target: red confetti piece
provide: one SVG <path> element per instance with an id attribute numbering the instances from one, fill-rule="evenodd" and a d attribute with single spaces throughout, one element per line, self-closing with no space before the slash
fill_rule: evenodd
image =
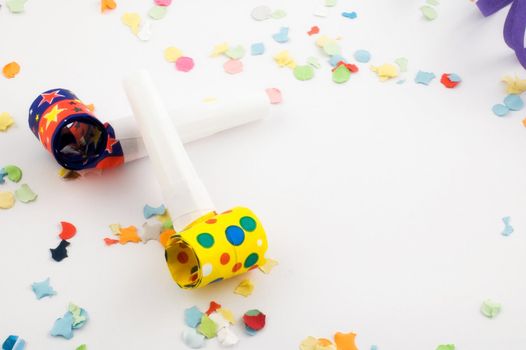
<path id="1" fill-rule="evenodd" d="M 311 36 L 319 33 L 320 30 L 318 26 L 314 26 L 312 27 L 311 27 L 310 31 L 307 32 L 308 35 Z"/>
<path id="2" fill-rule="evenodd" d="M 211 301 L 210 304 L 209 308 L 206 312 L 206 313 L 208 316 L 214 312 L 221 308 L 221 305 L 215 302 L 216 301 Z"/>
<path id="3" fill-rule="evenodd" d="M 110 246 L 115 244 L 119 242 L 119 240 L 108 238 L 104 238 L 104 241 L 107 246 Z"/>
<path id="4" fill-rule="evenodd" d="M 264 328 L 264 327 L 266 323 L 266 315 L 261 312 L 260 312 L 256 315 L 250 315 L 247 313 L 243 316 L 243 320 L 246 326 L 247 326 L 253 330 L 258 331 Z"/>
<path id="5" fill-rule="evenodd" d="M 456 87 L 460 82 L 455 82 L 450 80 L 449 75 L 449 73 L 443 73 L 441 77 L 441 83 L 447 88 L 451 89 Z"/>
<path id="6" fill-rule="evenodd" d="M 355 73 L 359 71 L 359 69 L 356 65 L 352 64 L 348 64 L 343 61 L 341 61 L 331 70 L 334 71 L 339 67 L 342 66 L 342 65 L 346 67 L 350 72 Z"/>
<path id="7" fill-rule="evenodd" d="M 59 235 L 60 239 L 65 240 L 71 239 L 71 238 L 75 236 L 77 230 L 75 226 L 73 224 L 66 222 L 60 222 L 60 223 L 62 227 L 62 231 Z"/>

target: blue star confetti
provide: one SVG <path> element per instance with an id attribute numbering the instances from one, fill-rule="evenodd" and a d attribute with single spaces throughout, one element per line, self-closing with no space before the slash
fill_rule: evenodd
<path id="1" fill-rule="evenodd" d="M 50 280 L 48 277 L 47 279 L 41 282 L 37 282 L 33 283 L 31 287 L 37 298 L 38 299 L 40 299 L 47 296 L 52 296 L 56 294 L 56 293 L 53 289 L 49 284 Z"/>

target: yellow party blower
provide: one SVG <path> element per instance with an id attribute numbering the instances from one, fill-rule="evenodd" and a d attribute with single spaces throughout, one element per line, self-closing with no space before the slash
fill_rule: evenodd
<path id="1" fill-rule="evenodd" d="M 197 288 L 241 274 L 265 264 L 265 255 L 267 248 L 267 238 L 261 223 L 251 210 L 241 207 L 237 207 L 219 214 L 215 212 L 210 196 L 197 174 L 185 150 L 172 120 L 167 112 L 148 72 L 140 71 L 127 78 L 124 82 L 124 87 L 160 185 L 166 206 L 171 214 L 175 233 L 170 237 L 165 254 L 167 263 L 172 276 L 179 286 L 186 289 Z"/>

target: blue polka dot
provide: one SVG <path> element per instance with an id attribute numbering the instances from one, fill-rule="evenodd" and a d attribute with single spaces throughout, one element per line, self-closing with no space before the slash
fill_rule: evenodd
<path id="1" fill-rule="evenodd" d="M 245 236 L 244 232 L 240 227 L 236 226 L 230 226 L 225 230 L 227 239 L 232 245 L 237 246 L 241 245 L 244 242 Z"/>
<path id="2" fill-rule="evenodd" d="M 214 244 L 214 239 L 212 235 L 208 233 L 202 233 L 197 236 L 197 240 L 200 245 L 205 248 L 209 248 L 213 246 Z"/>
<path id="3" fill-rule="evenodd" d="M 258 259 L 259 258 L 257 253 L 251 253 L 246 259 L 244 263 L 244 267 L 246 268 L 250 268 L 251 267 L 257 263 Z"/>

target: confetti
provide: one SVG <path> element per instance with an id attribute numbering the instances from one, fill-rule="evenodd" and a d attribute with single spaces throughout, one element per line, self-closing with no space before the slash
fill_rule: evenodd
<path id="1" fill-rule="evenodd" d="M 487 299 L 482 303 L 481 308 L 481 313 L 485 316 L 489 318 L 493 318 L 497 316 L 500 312 L 501 310 L 501 304 L 495 302 L 489 299 Z"/>
<path id="2" fill-rule="evenodd" d="M 236 345 L 239 341 L 239 339 L 237 335 L 228 327 L 229 328 L 223 328 L 218 331 L 217 336 L 218 341 L 222 346 L 226 347 L 230 347 Z"/>
<path id="3" fill-rule="evenodd" d="M 382 65 L 377 67 L 373 66 L 372 65 L 371 70 L 377 74 L 381 81 L 385 81 L 394 78 L 398 76 L 398 72 L 397 67 L 391 64 L 384 64 Z"/>
<path id="4" fill-rule="evenodd" d="M 151 23 L 147 21 L 141 26 L 141 27 L 138 33 L 136 34 L 138 38 L 142 41 L 146 41 L 150 40 L 152 34 L 151 27 Z"/>
<path id="5" fill-rule="evenodd" d="M 333 67 L 334 67 L 338 66 L 340 62 L 342 62 L 346 63 L 346 61 L 342 56 L 338 55 L 332 55 L 329 60 L 329 64 Z"/>
<path id="6" fill-rule="evenodd" d="M 16 199 L 24 203 L 28 203 L 33 201 L 36 200 L 38 195 L 32 191 L 32 189 L 26 184 L 22 184 L 20 188 L 16 190 L 15 191 L 15 195 Z"/>
<path id="7" fill-rule="evenodd" d="M 408 59 L 404 57 L 400 57 L 400 58 L 395 59 L 395 61 L 394 61 L 398 66 L 400 70 L 400 72 L 407 72 L 408 60 Z"/>
<path id="8" fill-rule="evenodd" d="M 0 112 L 0 131 L 5 131 L 11 126 L 14 124 L 14 121 L 10 114 L 6 112 L 2 112 L 1 114 Z"/>
<path id="9" fill-rule="evenodd" d="M 293 73 L 296 78 L 297 79 L 301 81 L 306 81 L 312 79 L 314 75 L 314 71 L 312 67 L 308 65 L 303 65 L 301 66 L 296 66 L 293 71 Z"/>
<path id="10" fill-rule="evenodd" d="M 337 2 L 337 0 L 325 0 L 325 6 L 328 7 L 332 7 L 336 6 Z"/>
<path id="11" fill-rule="evenodd" d="M 101 12 L 103 13 L 106 11 L 115 9 L 117 6 L 116 2 L 113 0 L 101 0 Z"/>
<path id="12" fill-rule="evenodd" d="M 158 207 L 153 207 L 146 204 L 143 209 L 143 214 L 145 219 L 148 219 L 154 216 L 159 215 L 163 215 L 166 211 L 166 209 L 163 204 Z"/>
<path id="13" fill-rule="evenodd" d="M 15 77 L 20 71 L 20 67 L 18 63 L 14 62 L 11 62 L 4 66 L 2 71 L 5 78 L 6 77 L 7 79 L 11 79 Z"/>
<path id="14" fill-rule="evenodd" d="M 196 306 L 192 306 L 194 307 L 189 308 L 184 311 L 184 318 L 186 325 L 187 325 L 192 328 L 195 328 L 200 324 L 202 316 L 204 315 Z"/>
<path id="15" fill-rule="evenodd" d="M 252 18 L 257 21 L 261 21 L 269 19 L 271 17 L 272 11 L 270 7 L 266 6 L 258 6 L 252 10 L 251 15 Z"/>
<path id="16" fill-rule="evenodd" d="M 332 79 L 334 82 L 339 84 L 347 82 L 349 80 L 351 73 L 348 68 L 344 65 L 340 65 L 336 68 L 335 68 L 332 74 Z"/>
<path id="17" fill-rule="evenodd" d="M 51 331 L 51 335 L 55 337 L 61 336 L 67 339 L 71 339 L 73 336 L 73 316 L 70 312 L 66 312 L 62 318 L 58 318 L 55 322 Z"/>
<path id="18" fill-rule="evenodd" d="M 235 323 L 235 319 L 233 313 L 228 309 L 222 307 L 222 308 L 217 309 L 217 312 L 221 314 L 225 320 L 226 319 L 230 324 L 234 324 Z"/>
<path id="19" fill-rule="evenodd" d="M 85 309 L 82 308 L 72 303 L 69 303 L 68 308 L 68 312 L 72 314 L 73 318 L 73 328 L 76 329 L 82 328 L 84 326 L 88 319 L 88 315 Z"/>
<path id="20" fill-rule="evenodd" d="M 517 77 L 513 78 L 509 76 L 505 76 L 502 80 L 506 85 L 506 92 L 510 94 L 520 94 L 526 91 L 526 79 L 521 79 Z"/>
<path id="21" fill-rule="evenodd" d="M 328 339 L 324 338 L 318 338 L 317 341 L 315 348 L 315 350 L 336 350 L 336 346 Z"/>
<path id="22" fill-rule="evenodd" d="M 194 67 L 194 62 L 192 58 L 183 56 L 177 59 L 175 63 L 177 71 L 187 72 L 191 71 Z"/>
<path id="23" fill-rule="evenodd" d="M 342 16 L 350 19 L 356 19 L 357 17 L 357 13 L 353 11 L 354 12 L 344 12 L 343 11 Z"/>
<path id="24" fill-rule="evenodd" d="M 438 16 L 438 15 L 435 9 L 432 7 L 425 5 L 419 8 L 421 9 L 422 14 L 426 20 L 430 21 L 435 20 Z"/>
<path id="25" fill-rule="evenodd" d="M 6 3 L 7 6 L 11 13 L 20 13 L 24 12 L 25 8 L 25 4 L 27 0 L 7 0 Z"/>
<path id="26" fill-rule="evenodd" d="M 183 56 L 183 51 L 176 47 L 171 46 L 173 47 L 169 47 L 164 50 L 164 56 L 165 60 L 172 63 L 176 61 L 179 57 Z"/>
<path id="27" fill-rule="evenodd" d="M 524 103 L 520 96 L 515 94 L 509 94 L 504 100 L 504 105 L 507 107 L 512 111 L 517 111 L 521 110 L 524 106 Z"/>
<path id="28" fill-rule="evenodd" d="M 113 245 L 119 243 L 119 240 L 108 238 L 104 238 L 104 241 L 107 246 Z"/>
<path id="29" fill-rule="evenodd" d="M 355 344 L 355 340 L 356 334 L 351 332 L 349 333 L 345 333 L 337 332 L 334 336 L 334 341 L 338 350 L 358 350 L 358 349 Z"/>
<path id="30" fill-rule="evenodd" d="M 123 23 L 124 24 L 129 27 L 133 34 L 137 35 L 138 34 L 141 21 L 141 16 L 137 13 L 124 13 L 121 19 Z"/>
<path id="31" fill-rule="evenodd" d="M 172 2 L 172 0 L 154 0 L 155 3 L 160 6 L 170 6 Z"/>
<path id="32" fill-rule="evenodd" d="M 509 108 L 506 106 L 502 104 L 497 104 L 492 107 L 492 109 L 493 113 L 499 117 L 501 117 L 506 116 L 509 112 Z"/>
<path id="33" fill-rule="evenodd" d="M 502 220 L 505 226 L 502 232 L 502 235 L 507 236 L 511 235 L 514 231 L 514 230 L 510 223 L 511 219 L 511 217 L 507 216 L 505 217 L 503 217 Z"/>
<path id="34" fill-rule="evenodd" d="M 246 52 L 244 47 L 241 45 L 239 45 L 233 48 L 229 48 L 225 53 L 226 56 L 232 59 L 239 59 L 243 58 Z"/>
<path id="35" fill-rule="evenodd" d="M 237 287 L 235 288 L 234 293 L 242 296 L 247 297 L 251 295 L 254 289 L 254 285 L 249 278 L 241 281 Z"/>
<path id="36" fill-rule="evenodd" d="M 454 73 L 443 73 L 441 77 L 441 83 L 447 88 L 451 89 L 456 87 L 460 84 L 461 80 L 460 76 Z"/>
<path id="37" fill-rule="evenodd" d="M 158 222 L 148 223 L 150 222 L 145 222 L 143 225 L 143 231 L 140 235 L 141 240 L 145 245 L 147 241 L 153 240 L 158 240 L 162 230 L 162 224 Z"/>
<path id="38" fill-rule="evenodd" d="M 65 240 L 61 240 L 61 241 L 57 247 L 58 248 L 50 249 L 52 259 L 58 262 L 59 262 L 68 257 L 67 250 L 66 248 L 71 244 L 69 242 Z"/>
<path id="39" fill-rule="evenodd" d="M 166 16 L 168 7 L 164 6 L 155 5 L 149 10 L 148 14 L 150 17 L 151 18 L 155 20 L 159 20 L 165 17 Z"/>
<path id="40" fill-rule="evenodd" d="M 440 345 L 435 349 L 438 350 L 455 350 L 455 345 L 451 344 L 443 344 L 445 345 Z"/>
<path id="41" fill-rule="evenodd" d="M 268 88 L 265 90 L 267 94 L 271 104 L 280 104 L 282 101 L 282 95 L 280 90 L 276 88 Z"/>
<path id="42" fill-rule="evenodd" d="M 317 34 L 321 31 L 320 30 L 318 26 L 312 26 L 310 30 L 306 33 L 310 36 Z"/>
<path id="43" fill-rule="evenodd" d="M 229 49 L 229 47 L 228 43 L 222 43 L 215 46 L 211 54 L 212 57 L 217 57 L 221 55 L 226 53 Z"/>
<path id="44" fill-rule="evenodd" d="M 3 167 L 4 171 L 8 173 L 7 174 L 8 179 L 16 183 L 17 183 L 21 180 L 22 176 L 22 170 L 18 167 L 14 165 L 8 165 Z"/>
<path id="45" fill-rule="evenodd" d="M 209 315 L 214 312 L 221 308 L 221 305 L 215 302 L 216 301 L 211 301 L 208 309 L 205 313 L 208 315 Z"/>
<path id="46" fill-rule="evenodd" d="M 256 332 L 264 328 L 266 323 L 266 315 L 260 311 L 256 309 L 254 309 L 246 312 L 243 316 L 243 321 L 246 327 L 250 328 L 250 330 L 256 331 Z"/>
<path id="47" fill-rule="evenodd" d="M 358 50 L 354 53 L 354 57 L 357 62 L 363 63 L 367 63 L 369 62 L 371 58 L 371 54 L 368 51 L 364 50 Z"/>
<path id="48" fill-rule="evenodd" d="M 327 55 L 332 56 L 336 55 L 340 55 L 341 51 L 340 45 L 335 41 L 334 40 L 330 40 L 330 41 L 323 45 L 323 50 Z"/>
<path id="49" fill-rule="evenodd" d="M 0 184 L 4 184 L 5 182 L 4 177 L 7 176 L 7 172 L 3 169 L 5 168 L 0 168 Z"/>
<path id="50" fill-rule="evenodd" d="M 435 80 L 435 74 L 431 72 L 418 71 L 418 72 L 415 78 L 415 82 L 418 84 L 429 85 L 434 78 Z"/>
<path id="51" fill-rule="evenodd" d="M 266 274 L 269 274 L 274 267 L 278 266 L 279 262 L 275 260 L 268 258 L 267 257 L 266 263 L 261 266 L 259 266 L 260 271 L 261 271 Z"/>
<path id="52" fill-rule="evenodd" d="M 288 51 L 282 51 L 273 57 L 278 66 L 283 67 L 294 68 L 296 67 L 296 63 L 292 57 L 290 55 Z"/>
<path id="53" fill-rule="evenodd" d="M 285 43 L 289 41 L 288 32 L 289 34 L 289 28 L 287 27 L 281 27 L 279 32 L 275 34 L 272 35 L 272 37 L 276 42 L 281 43 Z"/>
<path id="54" fill-rule="evenodd" d="M 210 319 L 208 315 L 204 314 L 201 319 L 201 321 L 197 328 L 197 332 L 198 332 L 203 335 L 208 339 L 213 338 L 217 335 L 217 324 L 213 321 Z"/>
<path id="55" fill-rule="evenodd" d="M 134 226 L 130 226 L 125 228 L 121 228 L 120 232 L 119 241 L 120 244 L 123 245 L 127 243 L 137 243 L 141 241 L 140 237 L 138 235 L 137 228 Z"/>
<path id="56" fill-rule="evenodd" d="M 168 229 L 164 231 L 163 231 L 159 237 L 159 242 L 160 242 L 162 246 L 166 248 L 168 244 L 170 237 L 176 232 L 172 229 Z"/>
<path id="57" fill-rule="evenodd" d="M 47 279 L 41 282 L 37 282 L 33 283 L 31 287 L 37 298 L 38 299 L 42 299 L 43 297 L 56 295 L 56 293 L 53 289 L 49 284 L 50 280 L 48 277 Z"/>
<path id="58" fill-rule="evenodd" d="M 15 196 L 10 192 L 0 192 L 0 209 L 9 209 L 13 207 L 15 203 Z"/>
<path id="59" fill-rule="evenodd" d="M 300 347 L 300 350 L 315 350 L 318 341 L 315 337 L 309 336 L 308 337 L 302 340 L 299 347 Z"/>
<path id="60" fill-rule="evenodd" d="M 6 339 L 2 344 L 2 350 L 24 350 L 25 348 L 25 343 L 24 339 L 20 338 L 19 336 L 13 335 L 9 335 Z"/>
<path id="61" fill-rule="evenodd" d="M 251 45 L 251 55 L 255 56 L 264 54 L 265 51 L 265 47 L 264 43 L 258 42 L 260 43 L 255 43 Z"/>
<path id="62" fill-rule="evenodd" d="M 230 326 L 230 322 L 224 318 L 222 314 L 218 312 L 215 312 L 211 314 L 210 313 L 209 317 L 217 326 L 218 331 L 222 329 Z"/>
<path id="63" fill-rule="evenodd" d="M 205 338 L 202 334 L 198 334 L 196 330 L 192 328 L 185 327 L 183 330 L 182 337 L 183 342 L 189 347 L 194 349 L 201 348 L 206 345 L 205 344 Z"/>
<path id="64" fill-rule="evenodd" d="M 79 346 L 75 349 L 78 350 L 87 350 L 87 346 L 84 344 L 83 344 Z"/>
<path id="65" fill-rule="evenodd" d="M 426 3 L 431 5 L 435 6 L 439 5 L 439 1 L 437 0 L 426 0 Z"/>
<path id="66" fill-rule="evenodd" d="M 280 19 L 286 17 L 287 13 L 283 10 L 281 9 L 279 9 L 272 12 L 271 17 L 274 19 Z"/>
<path id="67" fill-rule="evenodd" d="M 67 240 L 73 238 L 75 235 L 77 230 L 75 226 L 71 223 L 62 221 L 61 223 L 60 221 L 61 227 L 61 233 L 59 234 L 59 238 L 63 240 Z"/>
<path id="68" fill-rule="evenodd" d="M 242 61 L 238 60 L 231 59 L 224 63 L 223 67 L 225 72 L 229 74 L 237 74 L 242 72 L 243 70 L 243 65 Z"/>

